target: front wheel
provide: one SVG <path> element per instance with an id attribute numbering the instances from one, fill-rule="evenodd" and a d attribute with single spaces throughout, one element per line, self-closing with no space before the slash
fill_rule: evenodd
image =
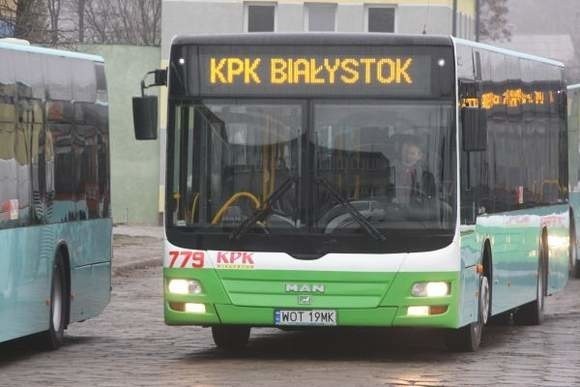
<path id="1" fill-rule="evenodd" d="M 250 327 L 244 326 L 217 326 L 212 328 L 212 335 L 215 345 L 219 348 L 228 351 L 238 351 L 243 349 L 247 345 L 250 334 Z"/>
<path id="2" fill-rule="evenodd" d="M 41 348 L 51 350 L 57 349 L 62 345 L 64 338 L 64 332 L 66 323 L 65 318 L 66 305 L 67 305 L 65 296 L 66 292 L 66 284 L 63 261 L 59 253 L 55 258 L 53 269 L 51 285 L 50 310 L 49 315 L 49 329 L 39 335 L 38 343 Z"/>
<path id="3" fill-rule="evenodd" d="M 478 320 L 464 327 L 454 330 L 448 332 L 446 339 L 447 347 L 451 350 L 457 352 L 475 352 L 480 347 L 484 325 L 487 323 L 489 317 L 490 301 L 489 283 L 487 278 L 484 274 L 480 280 L 478 307 Z"/>

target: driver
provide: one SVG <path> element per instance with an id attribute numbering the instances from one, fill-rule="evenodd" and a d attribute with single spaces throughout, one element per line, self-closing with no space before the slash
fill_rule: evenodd
<path id="1" fill-rule="evenodd" d="M 434 178 L 432 174 L 426 170 L 424 162 L 424 154 L 417 139 L 411 136 L 407 136 L 403 141 L 401 145 L 400 161 L 394 163 L 394 169 L 395 199 L 398 203 L 405 204 L 409 204 L 430 197 L 434 194 Z"/>

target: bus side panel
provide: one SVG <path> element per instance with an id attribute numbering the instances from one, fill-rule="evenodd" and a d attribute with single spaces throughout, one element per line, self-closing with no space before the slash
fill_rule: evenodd
<path id="1" fill-rule="evenodd" d="M 476 234 L 474 230 L 468 230 L 461 233 L 461 268 L 460 279 L 461 289 L 460 296 L 458 300 L 459 306 L 459 326 L 464 326 L 477 321 L 477 315 L 479 280 L 480 276 L 476 271 L 476 265 L 481 262 L 481 237 Z"/>
<path id="2" fill-rule="evenodd" d="M 549 295 L 562 289 L 566 286 L 569 275 L 570 261 L 569 251 L 570 217 L 568 206 L 559 206 L 557 210 L 553 209 L 550 214 L 546 214 L 543 218 L 543 226 L 547 229 L 548 233 L 549 260 L 548 263 L 548 285 L 547 290 Z"/>
<path id="3" fill-rule="evenodd" d="M 50 293 L 50 282 L 52 262 L 44 249 L 39 249 L 39 241 L 43 232 L 43 227 L 25 228 L 21 227 L 0 231 L 0 283 L 0 342 L 42 331 L 48 329 L 49 314 L 49 307 L 47 303 Z"/>
<path id="4" fill-rule="evenodd" d="M 477 221 L 477 229 L 483 240 L 489 240 L 491 248 L 492 262 L 492 316 L 501 313 L 534 300 L 536 293 L 536 282 L 538 266 L 538 256 L 539 236 L 541 220 L 538 215 L 531 215 L 527 213 L 508 213 L 479 217 Z"/>
<path id="5" fill-rule="evenodd" d="M 569 173 L 569 184 L 570 186 L 569 201 L 574 213 L 576 236 L 577 260 L 578 258 L 578 249 L 580 237 L 580 149 L 579 145 L 580 125 L 580 88 L 575 88 L 568 91 L 568 151 Z"/>
<path id="6" fill-rule="evenodd" d="M 71 322 L 83 320 L 98 315 L 108 303 L 110 299 L 111 275 L 111 232 L 112 224 L 110 219 L 100 219 L 91 221 L 77 222 L 63 225 L 62 231 L 63 239 L 67 241 L 71 257 L 71 290 L 73 297 L 71 305 Z"/>
<path id="7" fill-rule="evenodd" d="M 0 342 L 47 330 L 49 319 L 49 304 L 52 270 L 55 254 L 59 243 L 66 247 L 70 256 L 71 274 L 71 292 L 73 296 L 71 306 L 71 322 L 82 320 L 98 315 L 110 301 L 111 271 L 111 219 L 98 220 L 9 229 L 0 231 L 0 312 Z"/>

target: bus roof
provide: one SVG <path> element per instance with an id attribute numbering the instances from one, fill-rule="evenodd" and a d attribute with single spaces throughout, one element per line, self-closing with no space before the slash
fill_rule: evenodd
<path id="1" fill-rule="evenodd" d="M 21 51 L 40 54 L 44 55 L 48 55 L 79 59 L 97 62 L 105 62 L 101 56 L 61 50 L 18 44 L 10 43 L 6 41 L 2 41 L 0 38 L 0 49 L 4 49 L 17 51 Z"/>
<path id="2" fill-rule="evenodd" d="M 489 45 L 462 39 L 454 38 L 450 36 L 434 35 L 399 34 L 379 33 L 331 33 L 254 33 L 232 34 L 209 34 L 177 36 L 173 40 L 171 45 L 297 45 L 376 45 L 396 45 L 447 46 L 451 46 L 457 43 L 508 55 L 562 67 L 565 66 L 560 62 L 549 59 Z"/>
<path id="3" fill-rule="evenodd" d="M 546 58 L 511 50 L 473 41 L 457 38 L 452 38 L 453 42 L 473 47 L 487 50 L 524 59 L 526 59 L 544 63 L 549 64 L 560 67 L 564 67 L 564 64 L 560 62 Z"/>
<path id="4" fill-rule="evenodd" d="M 379 33 L 246 33 L 242 34 L 222 34 L 178 36 L 173 39 L 172 45 L 229 45 L 233 44 L 246 45 L 360 45 L 411 45 L 434 46 L 452 46 L 452 42 L 451 38 L 447 36 L 424 35 L 387 34 Z"/>

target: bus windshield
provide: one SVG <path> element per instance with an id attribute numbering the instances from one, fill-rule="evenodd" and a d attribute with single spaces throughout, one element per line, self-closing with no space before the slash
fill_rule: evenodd
<path id="1" fill-rule="evenodd" d="M 378 228 L 399 229 L 452 229 L 454 224 L 454 194 L 455 180 L 452 167 L 454 151 L 452 125 L 453 109 L 450 103 L 372 101 L 374 102 L 321 102 L 314 105 L 313 141 L 316 145 L 314 173 L 327 182 L 344 198 L 348 200 Z M 314 217 L 318 229 L 323 233 L 350 232 L 359 227 L 341 205 L 332 200 L 328 188 L 317 184 L 314 194 Z"/>
<path id="2" fill-rule="evenodd" d="M 172 184 L 168 202 L 168 222 L 170 227 L 194 228 L 199 231 L 231 233 L 259 211 L 259 215 L 246 231 L 253 234 L 285 235 L 295 233 L 321 236 L 352 235 L 371 239 L 370 227 L 383 235 L 402 230 L 429 232 L 452 231 L 455 225 L 455 172 L 454 109 L 451 101 L 333 100 L 287 100 L 222 99 L 175 103 L 172 108 L 174 132 L 170 139 L 170 173 Z"/>

